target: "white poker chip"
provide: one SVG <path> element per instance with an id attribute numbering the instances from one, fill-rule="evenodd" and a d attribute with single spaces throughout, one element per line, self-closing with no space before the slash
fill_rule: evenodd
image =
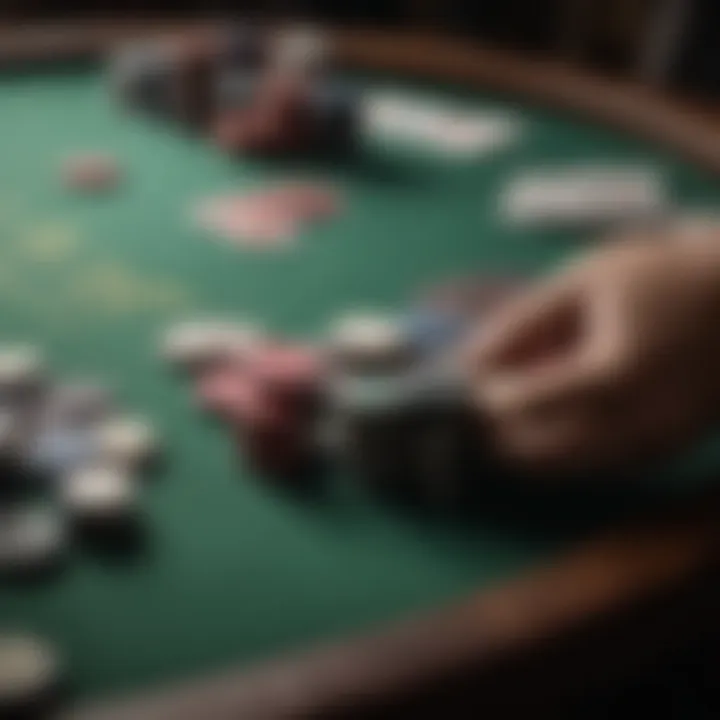
<path id="1" fill-rule="evenodd" d="M 109 420 L 98 428 L 97 435 L 97 450 L 99 457 L 106 461 L 117 463 L 125 467 L 135 466 L 150 459 L 158 449 L 159 443 L 157 434 L 151 424 L 141 418 L 133 417 L 122 417 Z"/>
<path id="2" fill-rule="evenodd" d="M 29 571 L 47 566 L 61 557 L 67 547 L 67 532 L 62 516 L 56 509 L 46 505 L 32 506 L 9 507 L 0 511 L 0 569 L 7 572 Z"/>
<path id="3" fill-rule="evenodd" d="M 169 329 L 162 341 L 161 353 L 165 360 L 175 365 L 189 369 L 196 367 L 220 358 L 225 355 L 244 352 L 258 339 L 259 334 L 254 328 L 247 324 L 221 320 L 209 321 L 198 320 L 178 324 Z"/>
<path id="4" fill-rule="evenodd" d="M 41 353 L 36 347 L 29 345 L 11 345 L 9 346 L 0 346 L 0 387 L 11 388 L 33 384 L 41 378 L 44 370 L 44 361 Z"/>
<path id="5" fill-rule="evenodd" d="M 126 471 L 111 465 L 94 465 L 77 470 L 62 480 L 60 491 L 62 504 L 75 519 L 84 522 L 97 522 L 122 520 L 132 515 L 136 510 L 138 495 L 136 482 Z"/>
<path id="6" fill-rule="evenodd" d="M 25 706 L 39 700 L 54 689 L 60 679 L 61 669 L 60 659 L 55 649 L 42 639 L 33 636 L 6 632 L 0 634 L 0 708 L 9 711 L 21 710 Z"/>
<path id="7" fill-rule="evenodd" d="M 357 363 L 382 366 L 409 357 L 412 344 L 406 328 L 394 317 L 377 313 L 357 313 L 346 315 L 338 319 L 331 327 L 328 338 L 329 353 L 342 363 L 346 362 L 350 364 Z"/>
<path id="8" fill-rule="evenodd" d="M 373 375 L 338 375 L 329 378 L 326 390 L 330 407 L 341 416 L 353 416 L 388 415 L 405 409 L 410 399 L 408 392 L 409 388 L 402 378 L 392 375 L 387 376 Z"/>

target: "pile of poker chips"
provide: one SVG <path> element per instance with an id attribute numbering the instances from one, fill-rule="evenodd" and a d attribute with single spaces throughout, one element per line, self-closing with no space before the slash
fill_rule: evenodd
<path id="1" fill-rule="evenodd" d="M 65 381 L 52 378 L 39 350 L 31 346 L 0 345 L 0 574 L 9 575 L 33 573 L 53 567 L 66 556 L 75 530 L 110 531 L 137 521 L 140 488 L 138 475 L 158 452 L 158 439 L 152 426 L 142 418 L 122 414 L 105 386 L 91 380 Z"/>
<path id="2" fill-rule="evenodd" d="M 207 134 L 220 147 L 227 152 L 269 155 L 315 152 L 344 152 L 354 147 L 359 113 L 354 93 L 335 81 L 329 73 L 330 55 L 323 33 L 300 26 L 273 33 L 259 26 L 238 24 L 135 43 L 115 51 L 110 59 L 109 72 L 112 92 L 124 106 Z"/>
<path id="3" fill-rule="evenodd" d="M 162 343 L 164 359 L 190 374 L 198 406 L 229 427 L 244 456 L 258 473 L 272 477 L 301 478 L 310 469 L 334 464 L 344 466 L 370 488 L 444 505 L 459 500 L 463 479 L 483 463 L 481 434 L 458 350 L 476 325 L 476 316 L 463 304 L 476 297 L 469 291 L 470 281 L 456 282 L 442 289 L 443 303 L 421 302 L 406 313 L 350 312 L 336 319 L 320 342 L 310 345 L 279 339 L 244 323 L 213 320 L 190 321 L 170 328 Z M 492 303 L 499 302 L 499 290 Z"/>

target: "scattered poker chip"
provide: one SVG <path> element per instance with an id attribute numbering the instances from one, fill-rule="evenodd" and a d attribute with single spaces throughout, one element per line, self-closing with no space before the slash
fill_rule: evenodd
<path id="1" fill-rule="evenodd" d="M 0 346 L 0 391 L 4 389 L 13 389 L 34 384 L 41 380 L 44 372 L 44 360 L 39 350 L 31 345 L 11 345 L 9 346 Z"/>
<path id="2" fill-rule="evenodd" d="M 61 480 L 60 495 L 62 504 L 74 519 L 82 523 L 113 522 L 124 520 L 133 515 L 136 509 L 138 497 L 136 481 L 124 470 L 111 464 L 96 464 L 79 469 Z"/>
<path id="3" fill-rule="evenodd" d="M 168 362 L 191 371 L 210 362 L 230 356 L 240 356 L 259 340 L 260 335 L 256 329 L 246 324 L 223 321 L 207 321 L 199 320 L 181 323 L 170 328 L 163 338 L 161 350 L 162 355 Z"/>
<path id="4" fill-rule="evenodd" d="M 406 328 L 398 318 L 381 314 L 355 313 L 340 317 L 329 330 L 328 346 L 331 357 L 336 364 L 346 367 L 389 369 L 407 364 L 412 356 L 412 344 Z"/>
<path id="5" fill-rule="evenodd" d="M 332 408 L 341 414 L 390 415 L 406 408 L 411 398 L 410 392 L 413 388 L 409 383 L 403 382 L 403 378 L 392 373 L 385 375 L 373 374 L 369 375 L 335 374 L 328 379 L 326 391 L 328 400 Z"/>
<path id="6" fill-rule="evenodd" d="M 62 162 L 61 172 L 63 181 L 66 186 L 78 191 L 94 193 L 107 191 L 114 188 L 119 183 L 120 173 L 117 161 L 110 156 L 97 153 L 87 153 L 73 156 Z"/>
<path id="7" fill-rule="evenodd" d="M 269 391 L 268 387 L 249 376 L 237 390 L 232 408 L 232 419 L 239 427 L 271 431 L 279 433 L 288 433 L 298 427 L 299 417 L 295 409 L 276 395 Z"/>
<path id="8" fill-rule="evenodd" d="M 235 420 L 238 416 L 238 406 L 242 404 L 243 397 L 246 392 L 247 376 L 239 363 L 227 362 L 212 365 L 207 371 L 200 374 L 195 383 L 195 394 L 198 406 L 205 411 L 227 421 Z"/>
<path id="9" fill-rule="evenodd" d="M 32 571 L 44 568 L 60 558 L 67 546 L 67 533 L 61 514 L 48 505 L 22 504 L 13 504 L 0 509 L 0 570 L 11 573 Z"/>
<path id="10" fill-rule="evenodd" d="M 159 440 L 153 427 L 143 419 L 135 417 L 122 417 L 110 419 L 97 428 L 96 440 L 98 457 L 104 461 L 126 468 L 133 468 L 151 459 L 159 449 Z"/>
<path id="11" fill-rule="evenodd" d="M 0 712 L 15 713 L 23 712 L 40 705 L 57 687 L 62 672 L 60 659 L 54 647 L 37 636 L 6 632 L 0 633 Z"/>

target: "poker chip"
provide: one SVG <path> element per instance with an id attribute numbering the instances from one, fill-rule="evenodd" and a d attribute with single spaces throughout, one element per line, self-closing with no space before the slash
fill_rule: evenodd
<path id="1" fill-rule="evenodd" d="M 275 476 L 287 476 L 300 473 L 307 468 L 312 459 L 313 445 L 305 435 L 267 427 L 254 426 L 244 432 L 239 436 L 243 449 L 244 456 L 254 469 L 268 475 Z"/>
<path id="2" fill-rule="evenodd" d="M 54 477 L 63 476 L 77 469 L 86 465 L 95 458 L 98 452 L 97 442 L 91 430 L 64 425 L 57 425 L 41 430 L 31 445 L 29 453 L 29 461 L 32 468 Z"/>
<path id="3" fill-rule="evenodd" d="M 112 418 L 101 425 L 96 431 L 97 455 L 105 461 L 127 468 L 131 468 L 148 461 L 158 451 L 159 443 L 157 435 L 153 427 L 143 419 L 135 417 Z"/>
<path id="4" fill-rule="evenodd" d="M 398 318 L 380 314 L 362 313 L 353 313 L 339 318 L 330 329 L 328 340 L 328 346 L 331 357 L 335 365 L 347 368 L 386 370 L 406 366 L 412 357 L 412 344 L 406 328 Z"/>
<path id="5" fill-rule="evenodd" d="M 75 190 L 86 192 L 102 192 L 107 191 L 115 187 L 119 181 L 120 173 L 117 161 L 110 156 L 97 153 L 86 153 L 73 156 L 63 161 L 61 171 L 65 185 Z"/>
<path id="6" fill-rule="evenodd" d="M 258 349 L 253 355 L 248 369 L 258 381 L 265 385 L 271 393 L 278 394 L 284 398 L 294 398 L 307 397 L 317 390 L 322 376 L 322 360 L 317 349 L 304 345 L 275 343 Z"/>
<path id="7" fill-rule="evenodd" d="M 226 362 L 213 365 L 198 377 L 195 384 L 195 396 L 199 407 L 205 411 L 227 421 L 232 421 L 238 418 L 238 407 L 242 407 L 247 383 L 247 378 L 242 367 L 238 363 Z"/>
<path id="8" fill-rule="evenodd" d="M 0 635 L 0 711 L 9 713 L 20 712 L 41 704 L 43 699 L 54 691 L 60 679 L 61 671 L 60 659 L 55 648 L 45 641 L 35 636 L 4 631 Z"/>
<path id="9" fill-rule="evenodd" d="M 0 511 L 0 569 L 4 572 L 25 572 L 42 569 L 61 557 L 67 546 L 67 535 L 61 514 L 48 505 L 18 504 L 4 507 Z"/>
<path id="10" fill-rule="evenodd" d="M 44 413 L 44 420 L 47 425 L 85 425 L 98 422 L 107 416 L 112 408 L 112 399 L 108 388 L 102 383 L 90 380 L 84 381 L 80 380 L 61 384 L 52 388 Z"/>
<path id="11" fill-rule="evenodd" d="M 137 493 L 137 486 L 133 479 L 125 470 L 110 464 L 98 464 L 81 468 L 62 479 L 60 490 L 61 503 L 75 520 L 82 522 L 113 522 L 126 519 L 135 512 L 138 498 Z"/>
<path id="12" fill-rule="evenodd" d="M 246 324 L 223 321 L 206 321 L 200 320 L 181 323 L 170 328 L 162 339 L 161 354 L 168 362 L 188 370 L 192 370 L 211 362 L 230 356 L 240 356 L 257 342 L 260 336 L 257 330 Z"/>
<path id="13" fill-rule="evenodd" d="M 467 327 L 466 321 L 455 313 L 444 311 L 440 308 L 415 308 L 402 319 L 411 342 L 420 356 L 433 355 L 458 342 L 465 332 Z"/>
<path id="14" fill-rule="evenodd" d="M 41 379 L 44 372 L 44 361 L 39 349 L 30 345 L 12 345 L 10 346 L 0 346 L 0 392 L 4 389 L 13 389 L 34 384 Z"/>

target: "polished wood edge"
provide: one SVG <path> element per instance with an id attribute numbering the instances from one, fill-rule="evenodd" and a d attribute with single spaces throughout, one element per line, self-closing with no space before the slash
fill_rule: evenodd
<path id="1" fill-rule="evenodd" d="M 499 698 L 487 682 L 501 667 L 520 668 L 529 657 L 538 657 L 542 668 L 561 642 L 587 629 L 591 640 L 567 667 L 574 683 L 596 671 L 600 656 L 592 649 L 622 638 L 621 656 L 605 654 L 603 670 L 632 663 L 628 648 L 670 641 L 694 622 L 707 620 L 715 613 L 698 601 L 708 596 L 706 585 L 693 582 L 716 568 L 720 498 L 713 494 L 661 518 L 650 518 L 583 545 L 546 567 L 539 568 L 462 601 L 360 637 L 325 646 L 258 667 L 242 668 L 116 703 L 91 705 L 74 709 L 66 716 L 77 720 L 184 720 L 238 718 L 263 719 L 333 717 L 378 717 L 389 708 L 391 717 L 406 717 L 416 697 L 445 697 L 440 688 L 450 688 L 471 669 L 474 687 L 485 681 L 482 693 L 474 693 L 474 704 L 513 703 L 526 691 Z M 555 63 L 526 59 L 453 40 L 364 30 L 338 30 L 331 33 L 341 62 L 354 66 L 476 86 L 521 97 L 616 126 L 680 154 L 714 172 L 720 172 L 720 136 L 714 115 L 638 86 L 589 76 Z M 90 39 L 88 27 L 63 29 L 51 43 L 35 30 L 0 29 L 0 62 L 37 61 L 97 56 L 115 43 L 160 29 L 143 22 L 143 28 L 113 25 L 94 29 Z M 602 625 L 634 608 L 633 622 Z M 659 611 L 637 612 L 657 598 L 666 598 Z M 527 694 L 534 703 L 542 694 L 535 685 L 536 695 Z M 569 687 L 556 676 L 552 683 Z M 451 717 L 463 715 L 457 705 Z"/>
<path id="2" fill-rule="evenodd" d="M 714 497 L 586 543 L 557 561 L 430 613 L 423 613 L 373 633 L 327 645 L 254 668 L 237 668 L 219 675 L 115 703 L 92 705 L 67 714 L 67 720 L 179 720 L 249 718 L 276 720 L 288 718 L 413 717 L 409 710 L 420 694 L 425 708 L 434 702 L 459 702 L 458 696 L 445 693 L 464 677 L 475 692 L 465 695 L 454 716 L 462 717 L 462 708 L 471 704 L 474 712 L 519 703 L 539 708 L 548 687 L 531 689 L 508 680 L 533 655 L 538 661 L 537 666 L 546 670 L 559 641 L 589 629 L 581 647 L 573 647 L 569 657 L 553 663 L 559 670 L 550 682 L 556 692 L 586 687 L 610 668 L 625 675 L 637 663 L 648 662 L 641 649 L 652 650 L 652 659 L 700 620 L 716 615 L 717 592 L 712 603 L 700 611 L 697 604 L 707 591 L 703 583 L 687 596 L 672 598 L 672 590 L 693 586 L 696 580 L 715 567 L 718 549 L 718 498 Z M 639 608 L 631 622 L 605 626 L 591 635 L 598 623 L 608 623 L 608 617 Z M 652 601 L 670 592 L 660 614 L 651 612 Z M 511 688 L 506 696 L 498 696 L 500 687 Z M 610 642 L 613 648 L 600 654 L 600 648 Z M 537 678 L 536 671 L 523 677 Z"/>
<path id="3" fill-rule="evenodd" d="M 720 115 L 692 103 L 668 95 L 638 83 L 594 75 L 562 62 L 522 56 L 479 46 L 468 41 L 415 34 L 404 36 L 397 33 L 367 30 L 336 30 L 334 38 L 340 59 L 363 68 L 389 71 L 447 82 L 455 82 L 520 97 L 553 108 L 580 114 L 589 119 L 616 127 L 648 141 L 662 146 L 714 172 L 720 172 Z"/>

